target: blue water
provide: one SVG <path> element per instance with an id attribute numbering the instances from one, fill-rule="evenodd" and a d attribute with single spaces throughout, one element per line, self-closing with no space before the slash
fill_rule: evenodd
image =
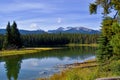
<path id="1" fill-rule="evenodd" d="M 58 50 L 54 50 L 41 52 L 34 54 L 24 55 L 18 56 L 4 57 L 0 58 L 0 80 L 11 80 L 9 79 L 14 80 L 36 80 L 38 78 L 44 77 L 48 77 L 54 74 L 54 73 L 58 73 L 63 69 L 61 69 L 56 66 L 62 65 L 69 64 L 77 62 L 82 62 L 89 59 L 95 58 L 95 48 L 88 47 L 82 48 L 78 47 L 76 48 L 67 48 Z"/>

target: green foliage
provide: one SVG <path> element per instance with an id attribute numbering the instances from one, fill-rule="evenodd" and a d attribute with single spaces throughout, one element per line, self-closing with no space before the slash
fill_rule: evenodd
<path id="1" fill-rule="evenodd" d="M 109 59 L 112 55 L 112 48 L 111 50 L 109 43 L 108 45 L 108 41 L 106 37 L 105 36 L 101 36 L 99 39 L 99 45 L 97 55 L 98 62 L 99 61 L 103 63 L 109 60 Z"/>
<path id="2" fill-rule="evenodd" d="M 97 55 L 98 61 L 102 62 L 103 63 L 110 61 L 109 60 L 113 55 L 113 47 L 110 43 L 110 41 L 114 33 L 113 34 L 112 25 L 113 19 L 110 17 L 105 17 L 107 18 L 103 19 L 102 26 L 102 32 L 98 42 L 99 42 L 98 52 Z"/>
<path id="3" fill-rule="evenodd" d="M 111 4 L 112 4 L 115 10 L 120 10 L 120 1 L 118 0 L 111 0 Z"/>
<path id="4" fill-rule="evenodd" d="M 119 12 L 120 8 L 119 9 L 120 5 L 120 1 L 118 0 L 95 0 L 95 2 L 90 4 L 90 14 L 91 12 L 91 6 L 95 6 L 94 5 L 101 7 L 99 8 L 103 8 L 103 11 L 102 12 L 104 16 L 104 18 L 102 22 L 102 24 L 101 28 L 102 26 L 101 33 L 102 31 L 101 36 L 99 39 L 99 45 L 97 57 L 99 61 L 103 62 L 103 61 L 105 62 L 110 61 L 108 60 L 114 56 L 114 53 L 119 53 L 120 51 L 118 48 L 120 47 L 119 44 L 120 39 L 118 34 L 116 34 L 120 32 L 120 28 L 119 28 L 118 24 L 113 24 L 116 23 L 118 21 L 117 16 L 119 16 Z M 111 11 L 114 11 L 115 12 L 114 16 L 108 17 L 107 15 L 111 13 Z M 93 8 L 92 13 L 93 15 L 93 11 L 94 12 L 98 10 L 95 8 Z"/>
<path id="5" fill-rule="evenodd" d="M 32 47 L 47 46 L 52 46 L 63 45 L 72 43 L 81 44 L 86 44 L 97 43 L 97 39 L 99 35 L 100 34 L 67 34 L 63 33 L 57 34 L 49 34 L 45 33 L 47 34 L 34 34 L 22 35 L 22 41 L 24 46 L 27 47 Z"/>
<path id="6" fill-rule="evenodd" d="M 0 35 L 0 50 L 1 50 L 3 46 L 3 42 L 4 36 L 2 35 Z"/>
<path id="7" fill-rule="evenodd" d="M 120 34 L 117 34 L 113 36 L 111 41 L 110 42 L 113 47 L 113 50 L 115 54 L 120 54 Z"/>
<path id="8" fill-rule="evenodd" d="M 12 43 L 11 42 L 12 45 L 18 47 L 16 48 L 21 48 L 22 46 L 21 38 L 18 28 L 17 30 L 17 26 L 16 22 L 13 22 L 12 26 L 11 27 L 11 31 Z"/>
<path id="9" fill-rule="evenodd" d="M 10 46 L 11 42 L 11 32 L 10 23 L 8 21 L 8 25 L 7 25 L 5 37 L 3 47 L 5 49 L 8 47 L 6 46 Z"/>
<path id="10" fill-rule="evenodd" d="M 7 29 L 6 28 L 7 32 L 6 35 L 6 39 L 9 45 L 10 43 L 11 45 L 11 31 L 10 22 L 8 22 Z"/>
<path id="11" fill-rule="evenodd" d="M 116 22 L 117 23 L 113 23 L 112 27 L 112 31 L 116 34 L 120 34 L 120 24 Z"/>
<path id="12" fill-rule="evenodd" d="M 68 73 L 66 80 L 84 80 L 80 78 L 77 74 L 78 73 L 73 72 L 69 72 L 71 73 Z"/>
<path id="13" fill-rule="evenodd" d="M 22 47 L 22 44 L 20 34 L 18 29 L 17 28 L 17 23 L 16 25 L 15 21 L 11 27 L 9 21 L 6 29 L 6 32 L 3 45 L 3 49 L 7 49 L 20 48 Z"/>
<path id="14" fill-rule="evenodd" d="M 19 56 L 20 57 L 17 56 L 13 56 L 15 57 L 4 58 L 5 62 L 6 74 L 7 72 L 6 76 L 7 75 L 8 80 L 13 80 L 11 79 L 18 80 L 18 75 L 20 71 L 21 65 L 21 61 L 22 63 L 21 58 L 23 57 Z"/>
<path id="15" fill-rule="evenodd" d="M 99 72 L 104 74 L 102 75 L 103 77 L 103 75 L 107 77 L 108 76 L 112 76 L 110 77 L 115 76 L 119 76 L 120 74 L 120 60 L 114 60 L 109 63 L 110 64 L 103 65 L 100 67 L 99 68 Z"/>
<path id="16" fill-rule="evenodd" d="M 99 46 L 97 56 L 98 61 L 102 62 L 102 66 L 100 67 L 102 72 L 108 73 L 112 72 L 113 75 L 111 76 L 116 75 L 120 75 L 120 62 L 118 62 L 120 54 L 120 26 L 118 22 L 119 22 L 119 18 L 118 18 L 120 15 L 120 0 L 95 0 L 95 2 L 90 5 L 91 8 L 92 4 L 97 5 L 95 6 L 100 6 L 100 8 L 103 8 L 103 11 L 102 11 L 104 18 L 102 22 L 101 37 L 99 39 Z M 109 15 L 108 14 L 112 13 L 112 12 L 116 13 L 112 16 L 110 17 L 106 17 Z M 94 12 L 98 10 L 96 9 L 93 10 Z M 104 67 L 103 64 L 106 64 Z M 107 76 L 106 74 L 105 76 Z"/>
<path id="17" fill-rule="evenodd" d="M 105 66 L 102 66 L 102 70 L 100 70 L 99 66 L 95 67 L 87 68 L 75 68 L 64 71 L 62 74 L 56 74 L 50 77 L 48 80 L 94 80 L 98 78 L 109 77 L 116 77 L 120 75 L 120 62 L 116 61 L 118 62 L 110 62 L 112 63 L 108 66 L 109 65 Z"/>
<path id="18" fill-rule="evenodd" d="M 90 14 L 96 14 L 97 12 L 97 5 L 95 4 L 90 4 L 89 8 L 90 12 Z"/>
<path id="19" fill-rule="evenodd" d="M 106 37 L 107 37 L 108 40 L 111 40 L 111 38 L 114 33 L 112 29 L 112 25 L 114 21 L 115 23 L 115 20 L 114 19 L 110 17 L 107 17 L 103 19 L 102 25 L 101 28 L 102 26 L 101 32 L 102 30 L 102 35 Z"/>
<path id="20" fill-rule="evenodd" d="M 113 35 L 111 40 L 110 43 L 113 47 L 113 49 L 114 53 L 118 55 L 119 53 L 120 55 L 120 25 L 118 23 L 114 23 L 112 26 L 112 29 L 114 33 L 114 35 Z"/>
<path id="21" fill-rule="evenodd" d="M 113 15 L 113 18 L 117 18 L 116 17 L 119 12 L 118 12 L 120 9 L 120 1 L 118 0 L 95 0 L 95 2 L 90 4 L 89 9 L 91 14 L 97 13 L 97 8 L 102 8 L 103 9 L 102 13 L 104 16 L 108 16 L 106 15 L 109 14 L 113 11 L 117 11 L 115 15 L 114 17 Z M 97 7 L 98 6 L 100 7 Z"/>
<path id="22" fill-rule="evenodd" d="M 116 75 L 120 75 L 120 61 L 114 61 L 110 64 L 110 68 L 112 72 Z"/>
<path id="23" fill-rule="evenodd" d="M 49 34 L 45 33 L 47 34 L 33 34 L 21 35 L 21 40 L 23 41 L 21 41 L 24 47 L 38 47 L 43 46 L 41 47 L 46 46 L 59 46 L 72 43 L 75 44 L 91 44 L 95 43 L 96 45 L 97 41 L 97 40 L 99 36 L 99 34 L 66 34 L 68 33 L 64 34 L 65 33 L 57 34 Z M 0 41 L 2 47 L 3 41 L 3 36 L 0 36 Z M 14 39 L 16 38 L 11 38 Z"/>

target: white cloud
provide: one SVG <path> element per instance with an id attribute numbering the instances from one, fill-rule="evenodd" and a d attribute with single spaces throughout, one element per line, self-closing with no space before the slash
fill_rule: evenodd
<path id="1" fill-rule="evenodd" d="M 58 18 L 57 21 L 57 23 L 61 23 L 62 22 L 62 18 Z"/>
<path id="2" fill-rule="evenodd" d="M 37 60 L 33 60 L 35 61 L 31 61 L 31 65 L 34 66 L 38 66 L 39 65 L 39 61 Z"/>
<path id="3" fill-rule="evenodd" d="M 31 29 L 34 30 L 39 29 L 39 27 L 36 23 L 32 23 L 30 26 Z"/>

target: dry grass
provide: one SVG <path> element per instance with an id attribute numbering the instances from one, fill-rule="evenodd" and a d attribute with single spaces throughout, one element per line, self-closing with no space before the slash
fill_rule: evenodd
<path id="1" fill-rule="evenodd" d="M 62 73 L 56 74 L 55 74 L 49 78 L 47 79 L 36 79 L 39 80 L 90 80 L 88 79 L 87 79 L 83 78 L 85 79 L 80 79 L 80 77 L 85 77 L 85 75 L 87 75 L 92 76 L 88 74 L 92 73 L 90 72 L 95 72 L 94 69 L 97 65 L 96 61 L 94 60 L 96 59 L 92 60 L 86 61 L 82 63 L 75 63 L 67 65 L 64 65 L 68 67 L 67 68 L 66 70 L 61 72 Z M 93 68 L 90 68 L 91 67 Z"/>
<path id="2" fill-rule="evenodd" d="M 99 45 L 95 43 L 96 44 L 68 44 L 65 46 L 88 46 L 97 47 Z"/>
<path id="3" fill-rule="evenodd" d="M 24 48 L 26 49 L 14 50 L 6 50 L 0 51 L 0 57 L 7 56 L 18 55 L 27 54 L 36 53 L 42 51 L 49 50 L 58 49 L 60 48 Z"/>
<path id="4" fill-rule="evenodd" d="M 72 64 L 74 67 L 70 68 L 68 68 L 64 71 L 62 71 L 62 72 L 58 74 L 54 74 L 54 75 L 47 79 L 37 79 L 40 80 L 96 80 L 97 78 L 110 77 L 116 77 L 120 75 L 115 74 L 114 71 L 101 71 L 99 66 L 97 66 L 97 62 L 94 60 L 88 60 L 90 61 L 86 61 L 83 63 L 77 63 L 77 68 L 76 65 Z M 115 63 L 117 64 L 116 61 Z M 114 64 L 114 61 L 113 62 Z"/>
<path id="5" fill-rule="evenodd" d="M 84 62 L 80 63 L 76 63 L 64 65 L 68 68 L 85 68 L 94 67 L 98 66 L 98 65 L 95 59 L 91 60 L 88 60 Z"/>

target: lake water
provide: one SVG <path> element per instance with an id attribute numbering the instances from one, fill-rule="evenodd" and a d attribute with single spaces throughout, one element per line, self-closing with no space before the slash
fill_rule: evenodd
<path id="1" fill-rule="evenodd" d="M 89 59 L 95 58 L 95 52 L 96 48 L 90 47 L 64 47 L 66 48 L 56 50 L 44 51 L 34 54 L 30 54 L 17 56 L 5 57 L 0 58 L 0 80 L 36 80 L 37 78 L 44 77 L 48 77 L 54 74 L 55 73 L 61 72 L 60 71 L 61 69 L 56 66 L 58 66 L 62 65 L 69 64 L 77 62 L 82 62 Z"/>

